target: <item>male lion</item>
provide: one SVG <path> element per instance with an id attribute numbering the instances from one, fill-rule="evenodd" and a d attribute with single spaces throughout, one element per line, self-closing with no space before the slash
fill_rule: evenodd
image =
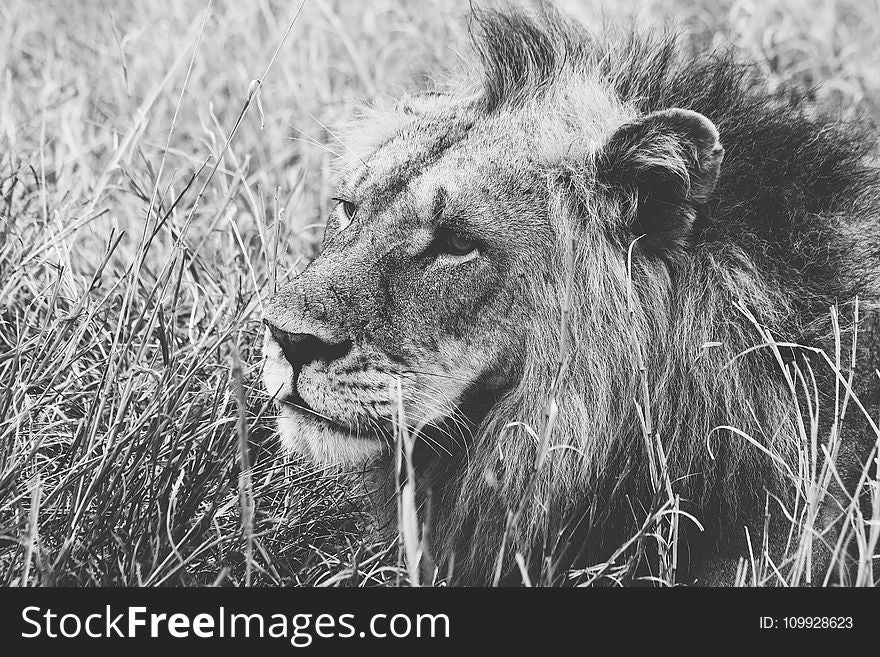
<path id="1" fill-rule="evenodd" d="M 856 356 L 837 342 L 858 330 L 860 369 L 874 372 L 873 310 L 880 290 L 877 216 L 880 180 L 869 164 L 876 142 L 863 127 L 821 116 L 791 93 L 771 95 L 753 70 L 728 55 L 686 57 L 667 39 L 643 36 L 597 39 L 568 18 L 546 8 L 537 16 L 476 10 L 472 30 L 483 77 L 369 112 L 345 146 L 360 149 L 339 181 L 321 255 L 273 297 L 266 310 L 264 382 L 279 406 L 278 428 L 286 448 L 316 461 L 365 473 L 385 520 L 395 518 L 396 437 L 405 427 L 416 440 L 411 459 L 434 558 L 455 584 L 517 583 L 525 570 L 535 582 L 561 581 L 576 568 L 607 559 L 623 544 L 642 555 L 642 572 L 656 575 L 664 550 L 677 550 L 672 574 L 681 582 L 731 584 L 741 556 L 760 551 L 764 540 L 773 565 L 749 576 L 780 583 L 804 552 L 788 534 L 796 508 L 809 507 L 812 575 L 796 581 L 822 583 L 842 525 L 874 435 L 865 408 L 872 399 L 869 385 L 852 400 L 848 362 Z M 665 515 L 680 514 L 672 548 L 646 536 Z M 822 470 L 825 441 L 837 467 Z"/>

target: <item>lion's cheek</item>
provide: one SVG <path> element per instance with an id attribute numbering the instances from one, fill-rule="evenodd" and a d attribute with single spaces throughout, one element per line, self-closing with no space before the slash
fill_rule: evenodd
<path id="1" fill-rule="evenodd" d="M 317 362 L 305 366 L 297 378 L 297 392 L 311 409 L 336 421 L 354 426 L 366 419 L 377 419 L 390 416 L 391 392 L 393 388 L 394 378 L 365 368 L 346 367 L 342 364 L 328 367 L 325 363 Z"/>

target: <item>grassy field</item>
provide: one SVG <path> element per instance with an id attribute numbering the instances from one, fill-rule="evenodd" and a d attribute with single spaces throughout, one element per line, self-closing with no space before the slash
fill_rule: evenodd
<path id="1" fill-rule="evenodd" d="M 152 2 L 5 0 L 0 12 L 0 585 L 126 585 L 394 583 L 402 579 L 395 545 L 366 545 L 360 536 L 365 521 L 340 480 L 279 455 L 259 377 L 260 310 L 269 293 L 313 256 L 325 221 L 334 167 L 333 127 L 345 121 L 360 100 L 426 86 L 460 64 L 459 53 L 466 52 L 465 1 L 378 0 L 371 2 L 307 0 L 287 35 L 298 1 L 156 0 Z M 733 43 L 748 52 L 776 86 L 807 85 L 816 102 L 845 114 L 880 118 L 880 0 L 667 1 L 562 4 L 594 26 L 634 16 L 646 25 L 674 21 L 685 47 L 704 48 Z"/>

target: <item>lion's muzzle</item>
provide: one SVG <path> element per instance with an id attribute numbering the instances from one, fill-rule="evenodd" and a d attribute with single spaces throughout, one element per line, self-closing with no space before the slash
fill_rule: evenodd
<path id="1" fill-rule="evenodd" d="M 272 346 L 277 345 L 281 353 L 292 369 L 290 388 L 286 395 L 279 397 L 279 401 L 291 403 L 305 410 L 312 410 L 299 393 L 297 387 L 297 380 L 303 368 L 316 361 L 322 361 L 327 364 L 346 356 L 352 347 L 352 342 L 348 340 L 337 342 L 329 342 L 309 333 L 297 333 L 286 331 L 264 318 L 264 323 L 268 329 L 267 343 L 274 340 L 274 345 L 267 344 L 266 351 L 271 351 Z"/>

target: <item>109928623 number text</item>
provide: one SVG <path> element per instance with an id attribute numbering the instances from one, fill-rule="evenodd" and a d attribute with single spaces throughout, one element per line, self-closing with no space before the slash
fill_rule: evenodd
<path id="1" fill-rule="evenodd" d="M 854 627 L 852 616 L 786 616 L 779 618 L 775 618 L 771 616 L 763 616 L 760 620 L 760 628 L 765 629 L 850 629 Z"/>

